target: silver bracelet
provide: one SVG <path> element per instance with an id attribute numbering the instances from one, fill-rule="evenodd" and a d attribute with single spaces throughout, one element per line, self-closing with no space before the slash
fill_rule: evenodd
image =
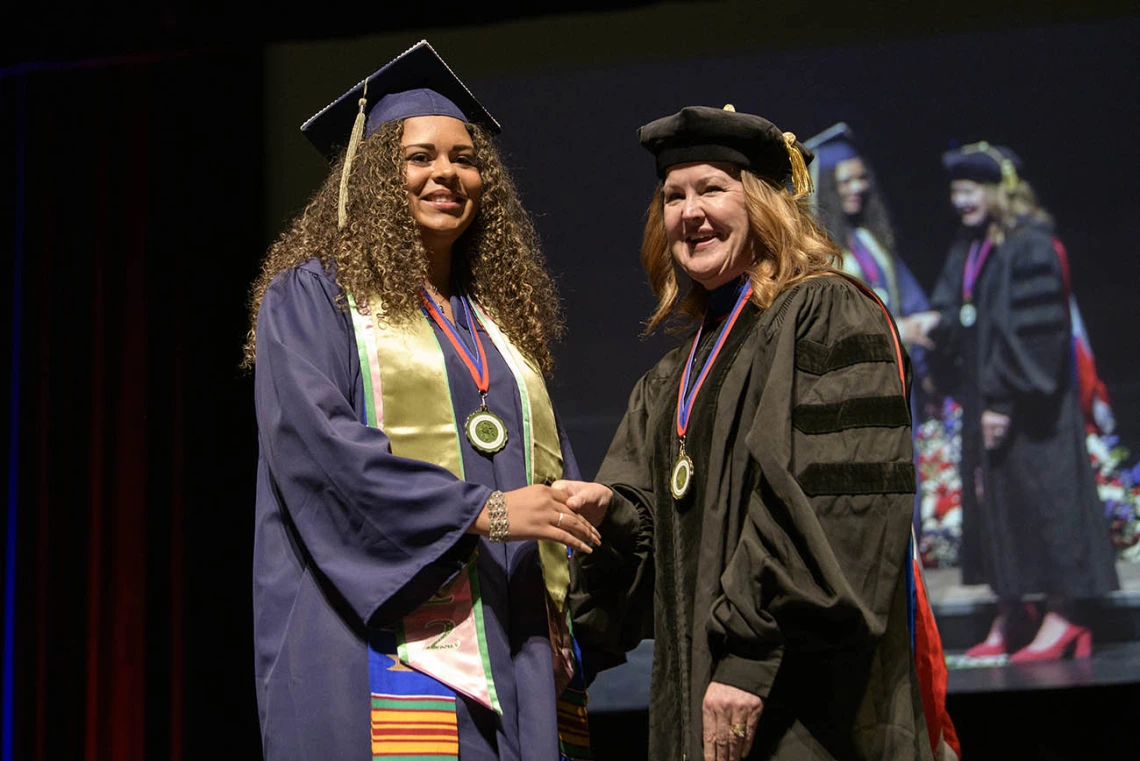
<path id="1" fill-rule="evenodd" d="M 490 527 L 488 541 L 497 542 L 508 542 L 510 537 L 506 498 L 501 491 L 495 490 L 491 494 L 487 502 L 488 514 Z"/>

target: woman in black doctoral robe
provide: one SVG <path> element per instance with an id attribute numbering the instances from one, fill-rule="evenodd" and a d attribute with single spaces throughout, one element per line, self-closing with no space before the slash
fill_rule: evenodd
<path id="1" fill-rule="evenodd" d="M 600 527 L 604 544 L 589 557 L 575 560 L 572 599 L 575 632 L 603 668 L 648 636 L 655 640 L 650 707 L 651 759 L 926 759 L 946 744 L 944 714 L 932 709 L 934 732 L 929 734 L 909 623 L 911 518 L 915 483 L 907 399 L 909 365 L 888 312 L 870 290 L 830 268 L 839 252 L 807 211 L 809 151 L 765 119 L 727 109 L 689 107 L 640 128 L 641 143 L 655 155 L 660 183 L 649 208 L 641 257 L 660 303 L 650 327 L 681 314 L 698 322 L 697 335 L 669 353 L 638 382 L 595 484 L 567 483 L 571 506 Z M 680 299 L 680 273 L 692 282 Z"/>
<path id="2" fill-rule="evenodd" d="M 1002 656 L 1015 648 L 1013 633 L 1023 613 L 1018 601 L 1031 594 L 1047 594 L 1047 611 L 1040 622 L 1033 620 L 1033 638 L 1009 657 L 1014 662 L 1055 659 L 1069 653 L 1083 658 L 1091 654 L 1092 631 L 1073 622 L 1072 600 L 1103 595 L 1118 587 L 1113 551 L 1086 448 L 1084 422 L 1074 379 L 1069 298 L 1051 227 L 1034 217 L 1017 214 L 1021 161 L 1011 149 L 982 142 L 945 153 L 942 161 L 950 176 L 951 200 L 963 224 L 931 297 L 937 318 L 929 335 L 936 346 L 933 365 L 939 387 L 959 400 L 963 408 L 961 472 L 963 520 L 961 559 L 963 584 L 988 584 L 1001 601 L 987 639 L 966 651 L 968 656 Z"/>

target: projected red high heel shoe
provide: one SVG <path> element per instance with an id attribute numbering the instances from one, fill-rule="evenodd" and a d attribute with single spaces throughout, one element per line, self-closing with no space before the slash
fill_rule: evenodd
<path id="1" fill-rule="evenodd" d="M 988 639 L 967 649 L 964 654 L 967 657 L 975 658 L 992 657 L 1003 655 L 1007 653 L 1006 641 L 1002 638 L 997 643 L 991 643 Z"/>
<path id="2" fill-rule="evenodd" d="M 1004 612 L 997 616 L 991 625 L 991 629 L 985 640 L 971 647 L 964 652 L 965 657 L 974 658 L 984 658 L 1005 655 L 1008 651 L 1005 635 L 1008 617 Z"/>
<path id="3" fill-rule="evenodd" d="M 1091 656 L 1092 648 L 1092 638 L 1091 631 L 1086 627 L 1078 626 L 1070 623 L 1056 642 L 1048 648 L 1042 649 L 1032 649 L 1028 646 L 1011 655 L 1009 659 L 1009 663 L 1022 663 L 1059 660 L 1067 654 L 1071 652 L 1073 658 L 1087 658 Z"/>

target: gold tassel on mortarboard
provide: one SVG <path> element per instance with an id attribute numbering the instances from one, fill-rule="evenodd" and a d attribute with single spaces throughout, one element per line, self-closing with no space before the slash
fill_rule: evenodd
<path id="1" fill-rule="evenodd" d="M 783 132 L 783 137 L 789 156 L 792 172 L 793 186 L 797 195 L 814 192 L 814 184 L 801 152 L 796 146 L 796 136 L 790 132 Z M 729 112 L 735 112 L 736 110 L 733 104 L 724 104 L 723 110 Z"/>
<path id="2" fill-rule="evenodd" d="M 367 80 L 365 80 L 363 93 L 358 102 L 359 110 L 354 122 L 346 152 L 339 189 L 338 212 L 338 229 L 343 229 L 347 223 L 347 206 L 348 182 L 355 153 L 363 136 L 366 122 L 365 110 L 367 103 Z"/>
<path id="3" fill-rule="evenodd" d="M 796 195 L 809 194 L 814 191 L 814 184 L 812 180 L 802 153 L 797 146 L 796 134 L 789 132 L 782 133 L 791 166 L 793 185 Z"/>

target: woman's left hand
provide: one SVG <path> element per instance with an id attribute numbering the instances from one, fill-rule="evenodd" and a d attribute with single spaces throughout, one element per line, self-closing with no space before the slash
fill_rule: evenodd
<path id="1" fill-rule="evenodd" d="M 703 699 L 703 745 L 705 761 L 738 761 L 750 752 L 763 706 L 763 700 L 756 695 L 722 683 L 711 682 Z"/>
<path id="2" fill-rule="evenodd" d="M 918 346 L 928 349 L 934 348 L 934 344 L 928 335 L 940 323 L 940 313 L 936 311 L 929 311 L 917 313 L 896 319 L 896 324 L 899 330 L 900 337 L 907 346 Z"/>

